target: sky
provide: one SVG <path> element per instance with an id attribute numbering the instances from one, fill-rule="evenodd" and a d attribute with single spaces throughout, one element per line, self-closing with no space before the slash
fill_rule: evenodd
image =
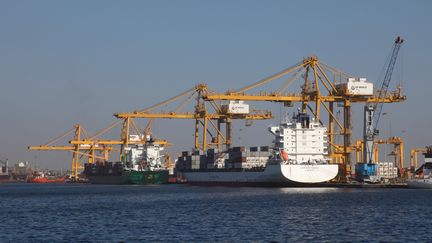
<path id="1" fill-rule="evenodd" d="M 410 148 L 430 145 L 432 113 L 428 111 L 432 86 L 430 76 L 431 65 L 429 60 L 432 55 L 431 41 L 432 1 L 197 1 L 190 0 L 176 1 L 56 1 L 10 1 L 0 0 L 0 110 L 2 114 L 0 124 L 0 156 L 9 158 L 12 163 L 26 160 L 43 168 L 69 168 L 71 155 L 66 152 L 36 152 L 27 150 L 27 146 L 43 144 L 79 123 L 93 133 L 115 121 L 113 113 L 145 108 L 188 89 L 198 83 L 207 83 L 211 89 L 220 92 L 245 86 L 290 66 L 311 55 L 316 55 L 326 63 L 359 77 L 365 77 L 375 82 L 391 49 L 394 38 L 399 35 L 406 39 L 399 56 L 400 63 L 393 80 L 402 83 L 404 93 L 408 99 L 404 103 L 385 105 L 384 110 L 387 114 L 381 121 L 383 135 L 402 136 L 405 140 L 407 162 Z M 193 121 L 163 120 L 154 123 L 154 134 L 173 143 L 172 151 L 189 150 L 193 145 Z M 251 127 L 244 127 L 240 121 L 234 126 L 235 145 L 266 145 L 273 139 L 266 129 L 269 125 L 278 123 L 277 118 L 273 121 L 259 121 Z M 359 139 L 362 127 L 362 108 L 360 104 L 354 108 L 354 132 Z M 268 108 L 278 113 L 281 107 L 275 104 Z"/>

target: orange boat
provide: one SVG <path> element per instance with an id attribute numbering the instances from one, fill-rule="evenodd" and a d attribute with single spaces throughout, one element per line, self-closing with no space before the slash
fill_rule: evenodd
<path id="1" fill-rule="evenodd" d="M 40 172 L 36 172 L 32 175 L 34 176 L 28 179 L 29 184 L 30 183 L 61 183 L 65 182 L 65 178 L 64 177 L 60 177 L 46 176 L 42 173 Z"/>

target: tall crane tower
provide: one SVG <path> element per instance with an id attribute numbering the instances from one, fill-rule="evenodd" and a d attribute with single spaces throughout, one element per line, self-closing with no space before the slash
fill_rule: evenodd
<path id="1" fill-rule="evenodd" d="M 363 157 L 369 165 L 375 162 L 373 154 L 374 154 L 374 141 L 375 137 L 379 132 L 377 128 L 378 126 L 384 102 L 380 100 L 382 100 L 387 94 L 391 79 L 394 68 L 400 48 L 404 40 L 399 36 L 395 39 L 391 54 L 385 74 L 381 87 L 378 91 L 378 99 L 381 102 L 373 103 L 367 103 L 364 108 L 364 146 Z"/>

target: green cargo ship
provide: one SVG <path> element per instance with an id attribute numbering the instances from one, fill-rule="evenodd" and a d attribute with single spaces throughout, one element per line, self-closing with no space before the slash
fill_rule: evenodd
<path id="1" fill-rule="evenodd" d="M 155 143 L 150 137 L 145 139 L 147 139 L 145 144 L 141 144 L 125 148 L 126 156 L 122 157 L 122 162 L 99 162 L 90 164 L 90 163 L 85 164 L 84 173 L 92 184 L 161 184 L 168 183 L 169 171 L 165 165 L 168 163 L 162 163 L 161 157 L 166 159 L 160 152 L 164 149 L 162 145 Z M 131 136 L 131 140 L 137 138 Z"/>

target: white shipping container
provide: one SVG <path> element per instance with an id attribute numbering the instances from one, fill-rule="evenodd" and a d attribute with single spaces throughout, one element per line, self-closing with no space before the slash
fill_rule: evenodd
<path id="1" fill-rule="evenodd" d="M 249 114 L 249 104 L 244 103 L 244 101 L 230 101 L 229 104 L 224 105 L 222 106 L 222 110 L 227 113 L 234 114 Z"/>
<path id="2" fill-rule="evenodd" d="M 348 78 L 347 82 L 336 85 L 337 90 L 346 94 L 351 95 L 355 95 L 368 96 L 373 95 L 373 83 L 367 82 L 368 81 L 364 78 L 354 79 L 356 78 Z"/>

